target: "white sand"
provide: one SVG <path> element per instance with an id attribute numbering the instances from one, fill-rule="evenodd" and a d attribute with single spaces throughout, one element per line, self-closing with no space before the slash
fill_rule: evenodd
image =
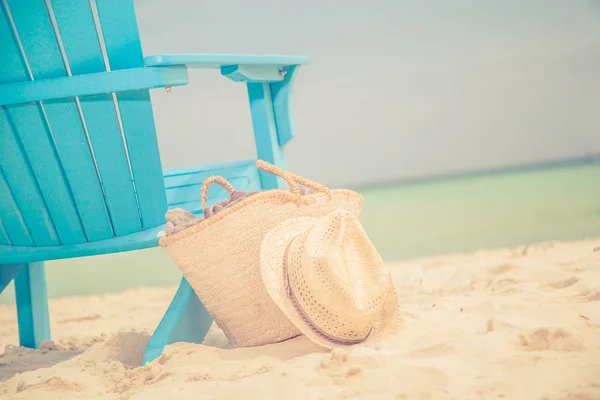
<path id="1" fill-rule="evenodd" d="M 204 345 L 176 344 L 169 346 L 158 360 L 142 368 L 140 364 L 148 334 L 157 324 L 175 289 L 140 289 L 118 294 L 51 300 L 50 305 L 54 343 L 48 343 L 43 350 L 33 351 L 17 347 L 15 307 L 0 306 L 0 348 L 7 347 L 0 361 L 0 399 L 149 399 L 153 400 L 200 399 L 494 399 L 600 399 L 600 239 L 571 243 L 548 243 L 522 248 L 422 259 L 390 265 L 400 296 L 404 328 L 398 337 L 374 347 L 329 352 L 316 347 L 302 337 L 282 343 L 257 348 L 229 349 L 222 333 L 213 326 Z"/>

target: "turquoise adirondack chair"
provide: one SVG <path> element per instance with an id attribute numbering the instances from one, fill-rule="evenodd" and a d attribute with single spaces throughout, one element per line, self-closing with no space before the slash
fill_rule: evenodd
<path id="1" fill-rule="evenodd" d="M 223 175 L 239 189 L 248 191 L 280 187 L 281 181 L 256 169 L 254 160 L 167 171 L 162 170 L 150 98 L 149 89 L 187 85 L 187 68 L 215 68 L 224 77 L 247 86 L 258 158 L 285 168 L 283 147 L 294 135 L 290 109 L 291 86 L 299 66 L 308 62 L 304 56 L 190 54 L 159 55 L 143 58 L 133 0 L 3 0 L 0 4 L 0 185 L 0 293 L 14 278 L 21 345 L 34 348 L 50 338 L 49 317 L 44 261 L 58 259 L 129 251 L 157 246 L 166 211 L 172 207 L 181 207 L 197 214 L 202 212 L 199 201 L 200 185 L 209 175 Z M 165 345 L 179 341 L 202 342 L 212 320 L 184 277 L 175 296 L 150 341 L 145 356 L 145 363 L 160 355 Z M 210 201 L 222 200 L 227 193 L 215 187 L 209 194 Z"/>

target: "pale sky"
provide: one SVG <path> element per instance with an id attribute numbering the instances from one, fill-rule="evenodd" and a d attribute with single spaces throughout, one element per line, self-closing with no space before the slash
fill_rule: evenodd
<path id="1" fill-rule="evenodd" d="M 334 186 L 423 177 L 576 157 L 600 151 L 600 1 L 528 0 L 479 1 L 475 0 L 436 1 L 366 0 L 135 0 L 145 55 L 178 52 L 276 53 L 307 54 L 312 62 L 301 69 L 295 87 L 293 104 L 297 135 L 287 148 L 289 169 Z M 255 157 L 245 86 L 223 79 L 217 71 L 191 71 L 190 85 L 167 92 L 153 91 L 153 102 L 164 167 L 178 167 Z"/>

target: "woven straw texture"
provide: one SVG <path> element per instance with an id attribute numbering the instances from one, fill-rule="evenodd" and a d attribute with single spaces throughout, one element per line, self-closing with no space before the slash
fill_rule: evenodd
<path id="1" fill-rule="evenodd" d="M 292 192 L 285 190 L 273 190 L 261 192 L 236 203 L 204 221 L 169 237 L 163 237 L 160 242 L 186 278 L 201 301 L 234 347 L 256 346 L 283 341 L 301 334 L 297 327 L 289 320 L 272 300 L 264 287 L 259 266 L 261 244 L 267 232 L 281 222 L 294 217 L 309 217 L 320 218 L 337 209 L 347 210 L 360 219 L 363 202 L 361 195 L 348 190 L 329 190 L 313 182 L 279 170 L 269 164 L 258 161 L 257 166 L 275 174 L 321 191 L 299 197 L 296 186 L 292 185 Z"/>
<path id="2" fill-rule="evenodd" d="M 302 217 L 285 220 L 267 233 L 261 248 L 261 269 L 265 287 L 274 301 L 292 322 L 313 342 L 329 348 L 368 344 L 376 340 L 393 336 L 399 329 L 399 305 L 391 274 L 354 214 L 347 211 L 338 209 L 320 219 Z"/>

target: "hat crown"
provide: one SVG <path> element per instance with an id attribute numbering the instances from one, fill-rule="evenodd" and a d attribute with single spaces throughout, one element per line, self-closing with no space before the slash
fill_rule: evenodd
<path id="1" fill-rule="evenodd" d="M 290 288 L 300 304 L 316 325 L 330 335 L 349 340 L 367 336 L 385 301 L 391 279 L 380 256 L 354 214 L 339 209 L 324 218 L 298 237 L 291 243 L 288 252 L 288 272 Z"/>

